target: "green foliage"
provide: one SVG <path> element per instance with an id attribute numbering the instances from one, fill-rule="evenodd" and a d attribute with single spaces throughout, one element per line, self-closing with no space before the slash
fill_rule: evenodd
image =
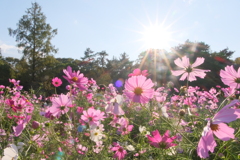
<path id="1" fill-rule="evenodd" d="M 39 76 L 38 71 L 44 69 L 44 65 L 43 67 L 41 63 L 42 58 L 44 58 L 50 54 L 51 53 L 56 53 L 57 49 L 51 44 L 51 40 L 57 33 L 57 29 L 52 29 L 50 25 L 46 23 L 46 16 L 42 13 L 41 8 L 38 3 L 34 2 L 36 3 L 32 3 L 32 7 L 28 9 L 27 9 L 26 13 L 27 14 L 22 16 L 17 25 L 17 29 L 13 30 L 15 29 L 8 28 L 9 34 L 11 36 L 16 37 L 17 47 L 22 48 L 23 58 L 28 60 L 27 61 L 28 66 L 29 64 L 29 68 L 31 75 L 31 79 L 30 83 L 34 86 L 34 82 L 38 80 Z"/>

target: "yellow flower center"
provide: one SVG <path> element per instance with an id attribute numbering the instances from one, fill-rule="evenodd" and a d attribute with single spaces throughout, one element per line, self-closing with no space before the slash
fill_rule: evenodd
<path id="1" fill-rule="evenodd" d="M 142 88 L 141 87 L 137 87 L 134 89 L 134 93 L 137 95 L 141 95 L 143 92 Z"/>
<path id="2" fill-rule="evenodd" d="M 220 129 L 219 128 L 218 124 L 210 124 L 210 127 L 212 131 L 216 131 Z"/>
<path id="3" fill-rule="evenodd" d="M 78 78 L 77 77 L 73 77 L 72 80 L 73 82 L 77 82 Z"/>

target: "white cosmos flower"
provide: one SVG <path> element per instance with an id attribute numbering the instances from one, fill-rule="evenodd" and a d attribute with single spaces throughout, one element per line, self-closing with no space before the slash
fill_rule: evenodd
<path id="1" fill-rule="evenodd" d="M 18 142 L 17 144 L 17 148 L 19 151 L 20 152 L 24 151 L 23 150 L 23 146 L 26 145 L 22 142 Z"/>
<path id="2" fill-rule="evenodd" d="M 146 130 L 146 127 L 145 126 L 141 126 L 140 124 L 139 129 L 140 133 L 143 133 L 145 136 L 150 135 L 150 132 Z"/>
<path id="3" fill-rule="evenodd" d="M 4 149 L 4 157 L 3 155 L 2 160 L 17 160 L 18 158 L 18 149 L 16 145 L 12 144 L 8 145 L 11 146 Z"/>
<path id="4" fill-rule="evenodd" d="M 90 135 L 91 133 L 90 139 L 95 142 L 97 142 L 101 140 L 104 135 L 102 133 L 100 129 L 93 129 L 91 130 L 90 131 Z"/>
<path id="5" fill-rule="evenodd" d="M 130 151 L 134 151 L 135 149 L 132 145 L 128 145 L 127 144 L 126 149 Z"/>

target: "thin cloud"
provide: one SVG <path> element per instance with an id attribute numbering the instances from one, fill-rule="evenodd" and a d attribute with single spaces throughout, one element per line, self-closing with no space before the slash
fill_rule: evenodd
<path id="1" fill-rule="evenodd" d="M 12 49 L 16 49 L 17 51 L 18 48 L 16 46 L 4 44 L 0 44 L 0 49 L 1 47 L 2 52 L 6 52 Z"/>
<path id="2" fill-rule="evenodd" d="M 13 45 L 10 45 L 0 42 L 0 45 L 2 56 L 7 57 L 21 58 L 22 54 L 19 53 L 20 50 L 22 50 Z"/>

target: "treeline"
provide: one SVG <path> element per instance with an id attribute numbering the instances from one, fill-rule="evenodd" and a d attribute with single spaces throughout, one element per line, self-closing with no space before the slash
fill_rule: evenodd
<path id="1" fill-rule="evenodd" d="M 21 81 L 21 83 L 26 91 L 34 90 L 40 94 L 47 96 L 52 94 L 55 92 L 55 88 L 51 83 L 52 78 L 57 77 L 61 78 L 64 84 L 56 89 L 58 93 L 67 91 L 65 88 L 68 83 L 63 77 L 62 79 L 63 74 L 62 70 L 69 66 L 71 66 L 75 71 L 80 70 L 84 75 L 90 79 L 92 78 L 97 81 L 98 84 L 103 84 L 107 85 L 112 82 L 119 90 L 123 89 L 124 80 L 128 78 L 128 74 L 136 68 L 145 69 L 150 73 L 149 77 L 159 86 L 164 86 L 171 81 L 176 87 L 186 85 L 186 81 L 180 82 L 178 81 L 177 77 L 171 75 L 171 69 L 177 69 L 174 60 L 179 57 L 186 55 L 194 62 L 197 57 L 205 57 L 205 62 L 200 67 L 204 69 L 212 70 L 207 75 L 205 79 L 197 79 L 199 80 L 191 83 L 191 85 L 195 86 L 197 85 L 205 89 L 208 89 L 217 85 L 224 86 L 220 79 L 219 72 L 222 69 L 227 65 L 233 65 L 237 68 L 239 64 L 240 57 L 233 61 L 230 58 L 234 52 L 229 50 L 228 48 L 222 50 L 218 52 L 211 52 L 210 46 L 202 42 L 193 42 L 187 41 L 184 43 L 172 48 L 171 53 L 164 50 L 150 50 L 140 53 L 137 60 L 131 61 L 126 53 L 119 54 L 119 57 L 112 57 L 110 60 L 106 51 L 96 52 L 93 51 L 88 47 L 80 59 L 64 58 L 56 58 L 52 55 L 50 55 L 37 59 L 36 69 L 34 81 L 32 77 L 32 66 L 25 57 L 19 59 L 11 57 L 2 57 L 0 54 L 0 84 L 8 86 L 9 84 L 9 78 L 13 78 Z M 122 86 L 114 83 L 118 81 L 122 81 Z"/>
<path id="2" fill-rule="evenodd" d="M 62 70 L 69 66 L 75 71 L 80 70 L 86 77 L 95 79 L 98 84 L 106 84 L 113 83 L 121 91 L 123 88 L 124 80 L 128 78 L 128 74 L 132 72 L 135 68 L 139 68 L 143 70 L 148 70 L 150 78 L 155 82 L 157 86 L 163 86 L 171 81 L 176 86 L 187 85 L 184 81 L 179 83 L 178 78 L 171 75 L 171 70 L 175 68 L 174 60 L 179 57 L 186 55 L 190 58 L 191 61 L 195 61 L 196 57 L 205 57 L 205 62 L 200 67 L 204 69 L 212 70 L 207 74 L 206 78 L 191 83 L 191 85 L 197 85 L 207 89 L 217 85 L 223 86 L 219 76 L 219 71 L 227 65 L 240 65 L 240 57 L 233 61 L 230 58 L 234 52 L 226 48 L 218 52 L 213 52 L 210 50 L 210 46 L 202 42 L 191 42 L 187 40 L 185 43 L 172 48 L 170 52 L 158 49 L 151 49 L 140 53 L 137 60 L 132 61 L 126 53 L 121 54 L 117 57 L 108 58 L 108 53 L 105 51 L 95 52 L 88 48 L 84 51 L 83 56 L 78 59 L 66 58 L 55 58 L 53 53 L 57 53 L 58 49 L 53 45 L 51 44 L 51 40 L 57 33 L 57 29 L 53 29 L 46 21 L 46 17 L 41 10 L 41 7 L 38 3 L 34 2 L 31 8 L 26 9 L 26 14 L 18 21 L 16 29 L 8 28 L 9 35 L 15 37 L 17 43 L 17 47 L 21 48 L 21 51 L 23 55 L 21 59 L 10 57 L 3 57 L 0 51 L 0 85 L 10 85 L 9 78 L 20 80 L 20 84 L 24 86 L 24 90 L 38 92 L 34 94 L 41 94 L 45 96 L 52 95 L 55 91 L 55 89 L 51 83 L 52 78 L 57 77 L 61 78 L 64 84 L 56 89 L 58 93 L 66 91 L 65 87 L 68 84 L 66 80 L 62 78 L 63 74 Z M 115 82 L 120 82 L 116 84 Z"/>

